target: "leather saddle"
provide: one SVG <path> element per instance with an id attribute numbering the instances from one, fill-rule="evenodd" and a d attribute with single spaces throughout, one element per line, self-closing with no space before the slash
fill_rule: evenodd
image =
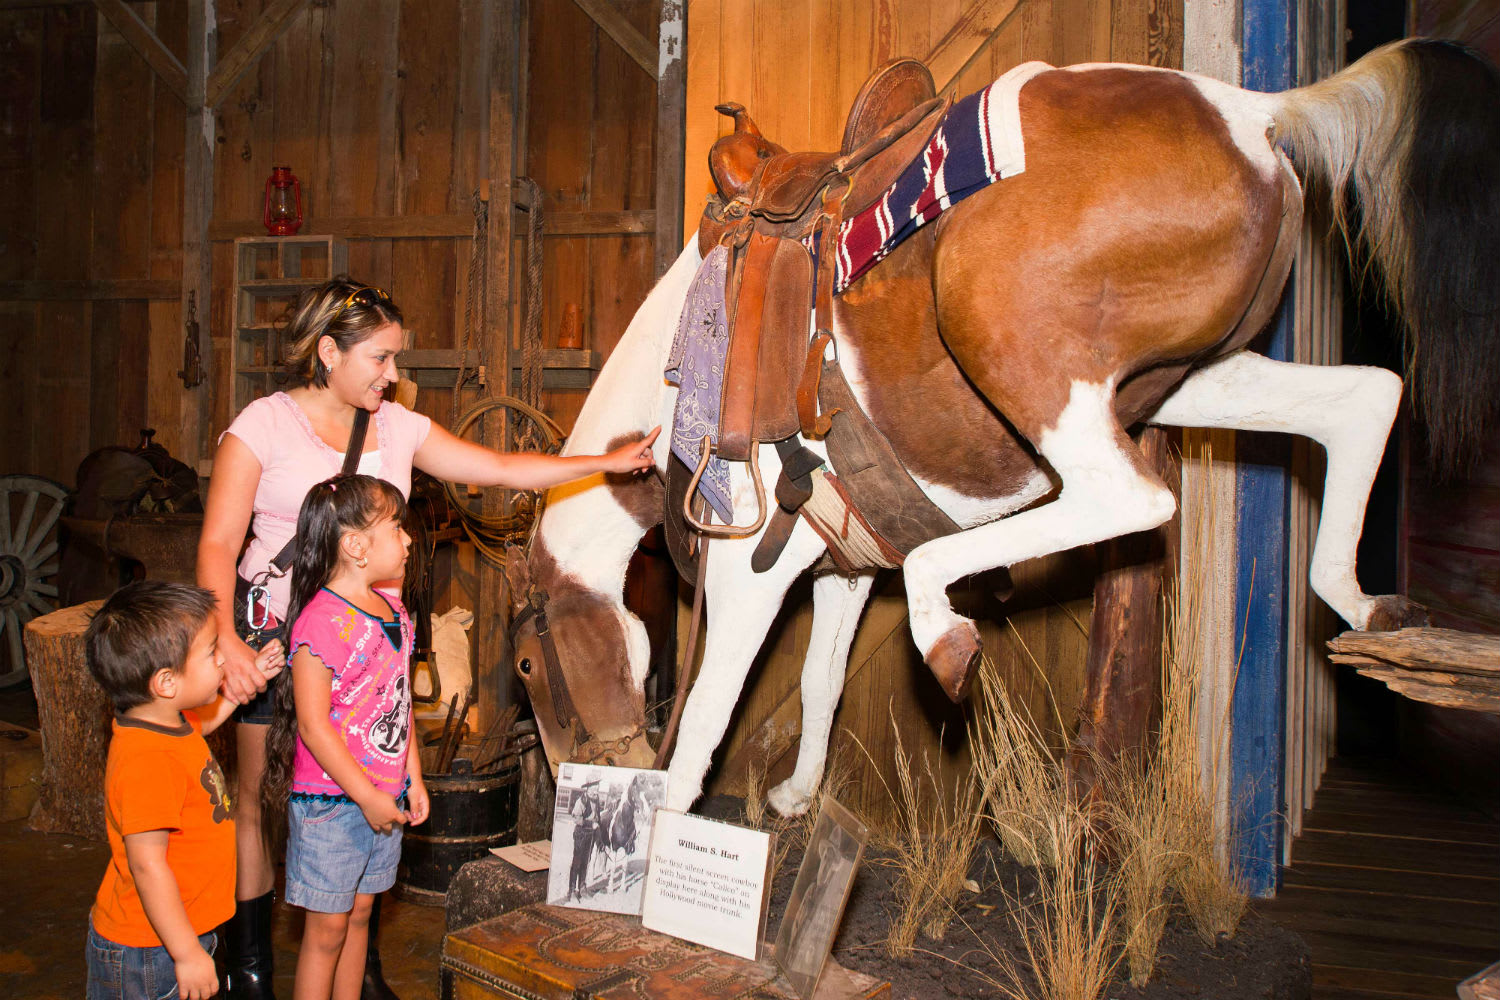
<path id="1" fill-rule="evenodd" d="M 830 331 L 834 253 L 820 254 L 820 274 L 816 274 L 807 241 L 832 247 L 842 220 L 876 200 L 919 153 L 938 124 L 947 105 L 936 97 L 931 74 L 922 62 L 903 57 L 876 69 L 851 105 L 840 152 L 791 152 L 765 138 L 741 104 L 723 104 L 716 109 L 734 120 L 735 132 L 720 138 L 709 151 L 709 165 L 719 197 L 711 199 L 698 228 L 701 252 L 723 242 L 732 248 L 726 293 L 730 330 L 720 410 L 718 457 L 732 461 L 747 461 L 757 442 L 779 441 L 798 433 L 817 438 L 828 431 L 816 412 L 818 366 L 809 362 L 809 311 L 813 311 L 818 331 Z"/>

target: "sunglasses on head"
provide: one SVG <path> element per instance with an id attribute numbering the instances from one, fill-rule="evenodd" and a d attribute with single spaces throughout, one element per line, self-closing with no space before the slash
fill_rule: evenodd
<path id="1" fill-rule="evenodd" d="M 333 317 L 337 316 L 350 306 L 356 302 L 367 307 L 373 307 L 382 302 L 390 302 L 390 294 L 375 286 L 362 286 L 351 293 L 334 312 Z"/>

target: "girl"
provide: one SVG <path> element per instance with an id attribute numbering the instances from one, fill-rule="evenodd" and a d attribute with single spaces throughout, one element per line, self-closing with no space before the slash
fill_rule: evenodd
<path id="1" fill-rule="evenodd" d="M 294 984 L 294 1000 L 355 1000 L 361 993 L 371 906 L 395 881 L 403 823 L 423 823 L 429 811 L 412 723 L 408 668 L 413 626 L 399 600 L 375 586 L 401 577 L 411 540 L 401 526 L 407 507 L 398 488 L 371 476 L 355 475 L 320 482 L 308 492 L 297 521 L 298 552 L 293 568 L 289 611 L 292 684 L 277 685 L 260 806 L 268 844 L 279 840 L 278 818 L 286 821 L 286 901 L 308 911 Z"/>

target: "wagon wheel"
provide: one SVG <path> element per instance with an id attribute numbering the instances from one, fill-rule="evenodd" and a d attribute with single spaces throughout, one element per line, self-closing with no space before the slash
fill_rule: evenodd
<path id="1" fill-rule="evenodd" d="M 57 525 L 70 492 L 51 479 L 30 475 L 0 476 L 0 687 L 11 687 L 25 680 L 27 675 L 22 630 L 31 618 L 56 610 L 58 590 L 55 581 L 58 565 Z"/>
<path id="2" fill-rule="evenodd" d="M 496 563 L 504 563 L 504 543 L 522 541 L 541 512 L 546 491 L 502 490 L 502 508 L 509 513 L 497 516 L 484 514 L 475 498 L 465 496 L 455 484 L 444 482 L 444 490 L 469 539 L 481 553 Z M 478 401 L 464 412 L 452 430 L 456 436 L 464 437 L 471 428 L 483 429 L 482 419 L 493 411 L 499 411 L 509 427 L 511 446 L 513 450 L 557 453 L 566 437 L 560 426 L 542 411 L 510 396 L 492 396 Z"/>

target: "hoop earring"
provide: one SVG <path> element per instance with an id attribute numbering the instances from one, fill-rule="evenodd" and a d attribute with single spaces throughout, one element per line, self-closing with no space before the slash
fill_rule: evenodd
<path id="1" fill-rule="evenodd" d="M 362 555 L 356 561 L 356 566 L 362 569 L 366 567 L 368 562 L 367 557 Z"/>

